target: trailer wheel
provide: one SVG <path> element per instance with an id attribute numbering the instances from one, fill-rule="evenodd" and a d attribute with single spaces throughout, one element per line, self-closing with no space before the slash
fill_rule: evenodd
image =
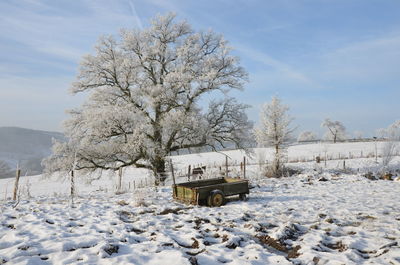
<path id="1" fill-rule="evenodd" d="M 221 206 L 224 202 L 224 195 L 222 191 L 218 190 L 215 190 L 211 191 L 209 196 L 208 197 L 207 202 L 210 207 L 217 207 Z"/>
<path id="2" fill-rule="evenodd" d="M 247 195 L 243 193 L 241 194 L 239 194 L 239 199 L 242 201 L 247 201 L 248 199 Z"/>

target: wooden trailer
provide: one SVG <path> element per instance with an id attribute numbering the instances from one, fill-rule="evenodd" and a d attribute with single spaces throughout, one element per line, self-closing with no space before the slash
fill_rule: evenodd
<path id="1" fill-rule="evenodd" d="M 246 199 L 246 195 L 249 194 L 249 189 L 248 180 L 241 179 L 227 178 L 223 177 L 219 178 L 192 181 L 173 185 L 173 197 L 177 200 L 187 203 L 201 205 L 206 205 L 214 207 L 220 207 L 224 202 L 226 197 L 238 195 L 241 200 Z"/>

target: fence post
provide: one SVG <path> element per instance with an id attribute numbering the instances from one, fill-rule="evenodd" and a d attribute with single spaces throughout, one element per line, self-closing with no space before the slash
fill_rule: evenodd
<path id="1" fill-rule="evenodd" d="M 188 166 L 188 171 L 187 175 L 188 181 L 190 181 L 191 169 L 191 165 Z"/>
<path id="2" fill-rule="evenodd" d="M 246 179 L 246 158 L 244 155 L 243 160 L 243 178 Z"/>
<path id="3" fill-rule="evenodd" d="M 176 185 L 174 170 L 172 162 L 172 160 L 170 160 L 170 167 L 172 176 L 173 184 L 173 189 L 174 187 L 173 194 L 175 196 L 177 196 Z"/>
<path id="4" fill-rule="evenodd" d="M 122 168 L 119 168 L 118 171 L 118 191 L 121 191 L 122 185 Z"/>
<path id="5" fill-rule="evenodd" d="M 17 165 L 16 176 L 14 188 L 13 198 L 14 202 L 17 198 L 17 196 L 19 181 L 21 171 Z"/>
<path id="6" fill-rule="evenodd" d="M 226 173 L 226 177 L 228 177 L 228 156 L 225 156 L 226 160 L 225 161 Z"/>
<path id="7" fill-rule="evenodd" d="M 74 170 L 71 170 L 71 185 L 70 189 L 71 203 L 72 207 L 74 204 L 74 197 L 75 191 L 74 176 Z"/>
<path id="8" fill-rule="evenodd" d="M 343 168 L 345 171 L 346 167 L 345 160 L 343 160 Z"/>

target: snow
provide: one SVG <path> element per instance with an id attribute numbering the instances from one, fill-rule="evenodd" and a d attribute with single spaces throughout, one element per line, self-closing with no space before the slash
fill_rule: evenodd
<path id="1" fill-rule="evenodd" d="M 302 168 L 303 172 L 291 177 L 276 179 L 261 178 L 258 173 L 259 165 L 249 166 L 249 177 L 253 186 L 248 201 L 241 201 L 234 197 L 221 207 L 215 208 L 182 204 L 172 199 L 170 187 L 148 187 L 128 191 L 122 194 L 115 194 L 115 175 L 104 174 L 90 185 L 85 185 L 83 177 L 78 180 L 78 196 L 72 205 L 67 195 L 69 188 L 68 182 L 59 182 L 57 175 L 46 179 L 39 176 L 30 177 L 32 198 L 22 194 L 18 204 L 10 200 L 0 201 L 0 263 L 15 264 L 223 264 L 400 264 L 400 205 L 398 201 L 400 181 L 369 180 L 363 176 L 364 172 L 378 168 L 374 158 L 346 159 L 347 171 L 341 169 L 341 160 L 328 161 L 327 168 L 314 162 L 292 163 L 298 168 Z M 218 153 L 206 153 L 173 157 L 177 170 L 182 170 L 190 164 L 223 164 L 225 156 Z M 367 152 L 375 150 L 374 143 L 355 143 L 329 146 L 329 150 L 336 150 L 347 153 L 352 150 Z M 292 146 L 288 155 L 313 156 L 322 150 L 316 145 Z M 128 169 L 124 175 L 124 184 L 145 177 L 147 173 L 142 170 Z M 240 151 L 228 151 L 228 155 L 233 159 L 242 159 L 243 155 Z M 397 157 L 391 167 L 396 167 L 400 161 Z M 1 180 L 1 193 L 7 180 Z M 328 181 L 319 181 L 323 177 Z"/>

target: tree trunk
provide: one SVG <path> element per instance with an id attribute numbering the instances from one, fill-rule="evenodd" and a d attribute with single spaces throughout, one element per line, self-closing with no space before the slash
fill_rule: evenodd
<path id="1" fill-rule="evenodd" d="M 162 150 L 163 150 L 162 145 L 163 147 L 162 140 L 162 131 L 159 121 L 160 123 L 161 114 L 161 110 L 159 105 L 158 104 L 155 108 L 155 122 L 153 126 L 154 139 L 155 147 L 155 154 L 154 159 L 152 162 L 153 171 L 155 176 L 155 185 L 157 186 L 162 182 L 164 182 L 167 176 L 166 174 L 165 163 L 165 156 Z"/>
<path id="2" fill-rule="evenodd" d="M 153 170 L 155 177 L 155 185 L 159 186 L 160 182 L 164 182 L 167 176 L 165 168 L 165 159 L 163 156 L 157 155 L 156 154 L 152 167 L 153 165 Z"/>
<path id="3" fill-rule="evenodd" d="M 275 172 L 273 173 L 277 174 L 279 172 L 280 166 L 279 148 L 279 145 L 275 145 Z"/>

